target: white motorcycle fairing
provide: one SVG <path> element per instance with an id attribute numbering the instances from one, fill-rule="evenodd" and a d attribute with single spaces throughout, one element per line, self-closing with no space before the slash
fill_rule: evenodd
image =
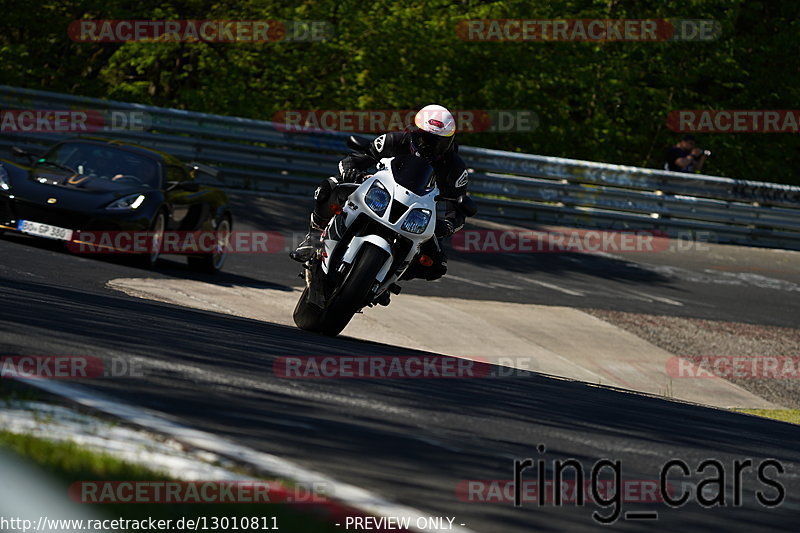
<path id="1" fill-rule="evenodd" d="M 436 197 L 439 193 L 438 188 L 434 186 L 426 191 L 424 195 L 419 195 L 396 182 L 392 171 L 392 158 L 381 159 L 380 170 L 366 180 L 350 195 L 342 208 L 342 214 L 332 218 L 323 234 L 322 271 L 327 275 L 331 266 L 329 259 L 334 256 L 334 251 L 340 242 L 339 238 L 347 231 L 360 215 L 365 215 L 390 231 L 379 235 L 373 233 L 355 236 L 348 242 L 335 268 L 340 272 L 344 272 L 354 261 L 363 245 L 368 242 L 384 250 L 387 254 L 387 259 L 376 280 L 379 284 L 374 294 L 379 294 L 402 275 L 423 243 L 433 237 L 436 223 Z M 370 207 L 367 196 L 372 187 L 382 187 L 389 195 L 388 204 L 381 214 Z M 404 224 L 415 210 L 422 210 L 428 214 L 428 224 L 420 234 L 404 229 Z M 394 255 L 396 247 L 390 241 L 392 234 L 406 240 L 411 241 L 411 245 L 401 261 Z M 402 268 L 389 272 L 393 264 L 400 264 Z M 342 218 L 345 224 L 341 228 Z"/>

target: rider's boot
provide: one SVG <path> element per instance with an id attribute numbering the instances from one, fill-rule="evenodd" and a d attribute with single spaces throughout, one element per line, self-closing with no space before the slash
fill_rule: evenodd
<path id="1" fill-rule="evenodd" d="M 321 235 L 325 225 L 324 221 L 320 219 L 316 213 L 312 213 L 310 220 L 309 230 L 302 242 L 298 245 L 296 249 L 289 254 L 292 259 L 299 262 L 305 262 L 313 258 L 317 251 L 322 246 Z"/>
<path id="2" fill-rule="evenodd" d="M 374 302 L 378 304 L 384 306 L 388 306 L 390 302 L 391 294 L 400 294 L 402 288 L 398 285 L 396 283 L 392 283 L 387 290 L 382 293 Z"/>

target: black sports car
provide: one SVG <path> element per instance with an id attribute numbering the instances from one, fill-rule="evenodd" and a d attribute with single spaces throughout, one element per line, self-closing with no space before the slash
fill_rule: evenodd
<path id="1" fill-rule="evenodd" d="M 227 250 L 227 242 L 233 223 L 228 201 L 224 192 L 214 187 L 202 185 L 195 180 L 198 172 L 214 173 L 213 169 L 197 164 L 186 165 L 171 155 L 159 151 L 120 141 L 95 138 L 81 138 L 59 142 L 40 157 L 15 147 L 15 156 L 28 161 L 25 165 L 0 159 L 0 231 L 10 230 L 73 243 L 87 241 L 102 242 L 95 237 L 101 232 L 118 235 L 136 233 L 149 235 L 146 248 L 134 257 L 145 266 L 153 266 L 161 253 L 187 253 L 190 265 L 202 271 L 217 272 L 222 268 Z M 214 244 L 197 252 L 198 248 L 181 250 L 164 248 L 164 237 L 167 232 L 185 235 L 200 232 L 213 235 Z"/>

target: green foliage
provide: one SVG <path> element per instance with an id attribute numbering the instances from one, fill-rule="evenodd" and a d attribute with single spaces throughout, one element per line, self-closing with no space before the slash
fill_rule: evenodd
<path id="1" fill-rule="evenodd" d="M 794 109 L 800 99 L 800 39 L 800 3 L 790 0 L 535 0 L 398 2 L 385 0 L 305 0 L 292 3 L 267 0 L 104 1 L 48 0 L 9 4 L 0 23 L 0 66 L 5 84 L 269 120 L 276 111 L 290 109 L 406 109 L 434 102 L 456 109 L 529 109 L 537 112 L 540 127 L 534 132 L 464 134 L 461 144 L 661 168 L 664 149 L 680 136 L 665 127 L 667 113 L 681 109 Z M 335 32 L 326 42 L 86 44 L 69 40 L 66 26 L 77 19 L 233 19 L 326 20 Z M 470 42 L 459 39 L 455 30 L 458 21 L 477 18 L 624 18 L 715 19 L 723 28 L 719 39 L 708 42 Z M 698 134 L 699 144 L 715 153 L 705 168 L 709 174 L 800 184 L 794 169 L 800 164 L 800 136 L 789 133 Z"/>

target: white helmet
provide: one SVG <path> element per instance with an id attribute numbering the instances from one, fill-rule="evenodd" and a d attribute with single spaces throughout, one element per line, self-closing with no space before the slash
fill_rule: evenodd
<path id="1" fill-rule="evenodd" d="M 425 159 L 432 160 L 438 159 L 452 147 L 456 130 L 456 124 L 453 115 L 443 106 L 432 104 L 424 107 L 415 115 L 414 122 L 416 127 L 412 128 L 411 139 L 414 150 Z"/>

